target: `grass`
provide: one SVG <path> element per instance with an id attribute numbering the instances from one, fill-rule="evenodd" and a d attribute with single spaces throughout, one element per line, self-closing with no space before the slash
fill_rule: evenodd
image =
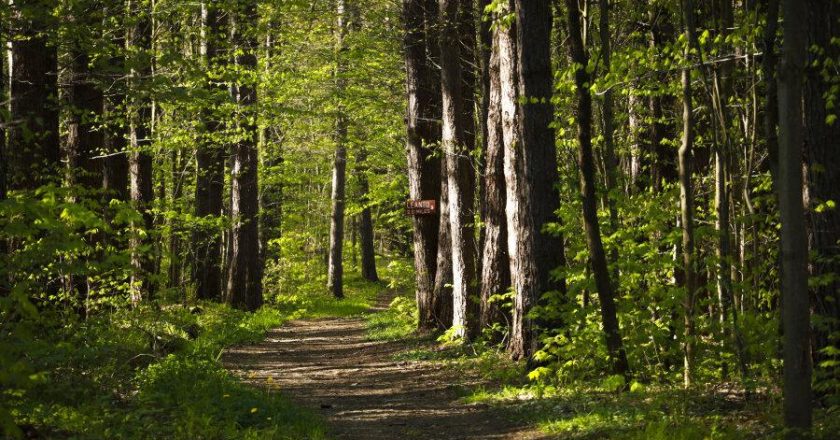
<path id="1" fill-rule="evenodd" d="M 153 438 L 191 439 L 198 438 L 272 438 L 276 439 L 323 438 L 323 424 L 317 416 L 294 406 L 281 395 L 247 386 L 226 371 L 217 359 L 225 346 L 261 340 L 267 329 L 281 324 L 284 318 L 277 310 L 265 309 L 253 314 L 236 311 L 220 304 L 202 303 L 196 308 L 171 306 L 160 309 L 152 305 L 95 316 L 87 321 L 56 327 L 42 323 L 30 329 L 34 338 L 22 343 L 20 355 L 28 360 L 31 369 L 40 373 L 28 389 L 3 393 L 2 397 L 17 423 L 27 434 L 50 438 L 97 439 L 105 438 L 126 439 Z"/>

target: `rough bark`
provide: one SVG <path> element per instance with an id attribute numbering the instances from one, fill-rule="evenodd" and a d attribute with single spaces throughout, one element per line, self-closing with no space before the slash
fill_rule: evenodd
<path id="1" fill-rule="evenodd" d="M 436 271 L 432 303 L 432 308 L 438 330 L 447 330 L 453 325 L 453 304 L 452 285 L 453 277 L 452 246 L 450 222 L 450 212 L 448 182 L 445 177 L 447 174 L 446 161 L 441 161 L 440 166 L 441 171 L 440 190 L 439 217 L 440 225 L 439 229 Z"/>
<path id="2" fill-rule="evenodd" d="M 577 91 L 577 102 L 576 117 L 578 133 L 579 152 L 578 159 L 585 234 L 600 304 L 602 324 L 613 373 L 625 377 L 629 384 L 629 367 L 620 332 L 616 309 L 614 284 L 610 277 L 606 254 L 602 242 L 597 211 L 597 197 L 595 185 L 595 167 L 591 141 L 592 121 L 592 101 L 588 85 L 591 80 L 586 68 L 589 62 L 581 31 L 581 17 L 578 0 L 566 0 L 568 19 L 570 50 L 572 61 L 579 66 L 575 71 L 575 80 Z"/>
<path id="3" fill-rule="evenodd" d="M 779 74 L 778 94 L 779 112 L 779 143 L 778 194 L 781 219 L 781 282 L 783 338 L 783 413 L 786 430 L 785 437 L 789 439 L 806 438 L 811 426 L 811 359 L 809 347 L 809 333 L 808 252 L 805 217 L 803 202 L 803 184 L 801 163 L 804 135 L 802 123 L 803 117 L 802 107 L 803 93 L 802 79 L 805 74 L 808 29 L 807 10 L 796 0 L 782 0 L 784 43 Z"/>
<path id="4" fill-rule="evenodd" d="M 205 87 L 212 93 L 211 109 L 203 111 L 202 123 L 205 134 L 196 152 L 196 169 L 195 212 L 196 216 L 210 220 L 223 215 L 224 179 L 226 146 L 219 144 L 218 138 L 213 138 L 224 128 L 214 108 L 218 101 L 215 97 L 222 97 L 227 94 L 227 85 L 215 83 L 208 76 Z M 193 232 L 194 256 L 193 274 L 197 299 L 222 300 L 222 235 L 218 229 L 206 226 L 200 226 Z M 208 71 L 214 71 L 227 64 L 225 57 L 224 43 L 227 39 L 227 18 L 220 9 L 218 2 L 209 1 L 204 3 L 203 12 L 206 27 L 204 49 Z"/>
<path id="5" fill-rule="evenodd" d="M 227 284 L 227 302 L 237 308 L 254 311 L 263 304 L 262 287 L 262 273 L 259 257 L 259 225 L 257 128 L 254 115 L 257 99 L 255 84 L 240 78 L 234 88 L 238 107 L 237 122 L 242 133 L 234 148 L 231 176 L 231 215 L 233 223 L 230 240 L 231 248 Z M 245 71 L 254 71 L 258 65 L 255 51 L 258 46 L 253 35 L 236 29 L 233 40 L 237 49 L 236 64 Z M 234 16 L 237 23 L 255 23 L 257 19 L 256 0 L 246 0 L 241 3 Z"/>
<path id="6" fill-rule="evenodd" d="M 477 315 L 472 313 L 471 298 L 476 294 L 475 251 L 472 223 L 474 195 L 474 175 L 469 153 L 473 146 L 470 142 L 474 140 L 474 124 L 467 116 L 471 114 L 468 108 L 472 101 L 468 96 L 472 94 L 467 88 L 462 61 L 462 14 L 470 13 L 465 8 L 471 8 L 469 0 L 440 0 L 441 31 L 440 51 L 442 103 L 442 143 L 445 154 L 448 186 L 449 220 L 452 252 L 453 294 L 453 324 L 455 336 L 469 339 L 477 334 Z"/>
<path id="7" fill-rule="evenodd" d="M 499 68 L 499 34 L 509 30 L 497 28 L 493 33 L 492 53 L 488 65 L 489 86 L 487 90 L 487 106 L 485 126 L 486 140 L 484 151 L 483 191 L 482 196 L 484 232 L 483 236 L 480 293 L 481 308 L 480 323 L 482 329 L 490 327 L 497 323 L 503 324 L 503 314 L 498 302 L 491 302 L 491 296 L 503 294 L 510 288 L 510 270 L 508 258 L 505 209 L 505 186 L 504 163 L 505 146 L 502 125 L 501 102 L 501 82 Z"/>
<path id="8" fill-rule="evenodd" d="M 336 298 L 343 298 L 343 250 L 346 185 L 347 139 L 348 126 L 347 116 L 341 103 L 346 86 L 346 81 L 343 76 L 346 70 L 345 48 L 345 39 L 347 31 L 347 9 L 345 0 L 337 0 L 337 29 L 336 40 L 337 56 L 336 79 L 336 96 L 339 102 L 336 114 L 336 124 L 335 139 L 336 145 L 332 175 L 332 190 L 331 194 L 332 208 L 330 228 L 330 235 L 327 286 Z"/>
<path id="9" fill-rule="evenodd" d="M 518 65 L 514 69 L 518 91 L 513 103 L 523 100 L 516 111 L 522 139 L 507 141 L 509 124 L 504 121 L 506 145 L 510 145 L 505 161 L 507 196 L 508 251 L 510 255 L 512 280 L 515 292 L 511 338 L 508 348 L 513 358 L 529 358 L 538 345 L 537 328 L 560 328 L 560 323 L 535 322 L 528 314 L 533 306 L 546 301 L 546 292 L 559 291 L 565 296 L 565 281 L 551 278 L 551 271 L 565 264 L 562 238 L 546 229 L 546 224 L 558 222 L 555 213 L 559 206 L 559 195 L 555 185 L 558 179 L 554 130 L 549 126 L 553 118 L 553 107 L 551 100 L 553 91 L 550 46 L 552 19 L 550 3 L 542 0 L 515 0 L 515 14 L 517 19 L 515 51 L 513 57 Z M 501 55 L 503 119 L 514 113 L 511 107 L 511 72 L 510 45 L 503 43 Z"/>
<path id="10" fill-rule="evenodd" d="M 435 44 L 434 39 L 426 32 L 426 28 L 433 28 L 436 15 L 429 13 L 428 9 L 436 9 L 436 0 L 403 0 L 404 46 L 406 73 L 406 90 L 408 104 L 406 114 L 409 187 L 409 197 L 414 200 L 439 200 L 441 196 L 441 160 L 433 154 L 440 141 L 440 130 L 435 121 L 439 119 L 440 94 L 435 92 L 440 81 L 434 68 L 428 52 Z M 416 278 L 416 298 L 419 315 L 418 325 L 421 330 L 429 330 L 437 327 L 434 310 L 434 290 L 437 267 L 437 255 L 440 214 L 413 217 L 414 262 Z M 443 203 L 438 203 L 439 212 Z"/>

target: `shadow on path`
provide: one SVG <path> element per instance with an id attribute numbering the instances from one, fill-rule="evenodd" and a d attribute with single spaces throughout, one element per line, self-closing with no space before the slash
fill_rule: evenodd
<path id="1" fill-rule="evenodd" d="M 485 405 L 468 405 L 458 401 L 459 390 L 481 386 L 482 381 L 464 376 L 432 361 L 394 361 L 394 355 L 409 348 L 406 341 L 368 341 L 365 336 L 365 318 L 329 318 L 313 320 L 292 321 L 280 328 L 270 331 L 262 343 L 228 349 L 222 357 L 225 366 L 251 384 L 279 390 L 300 404 L 320 411 L 327 421 L 329 435 L 334 438 L 345 439 L 539 439 L 546 437 L 511 418 L 502 408 Z"/>

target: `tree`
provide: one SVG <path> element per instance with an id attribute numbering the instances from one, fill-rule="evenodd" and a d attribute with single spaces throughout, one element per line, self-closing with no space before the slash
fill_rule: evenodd
<path id="1" fill-rule="evenodd" d="M 257 129 L 254 114 L 257 101 L 256 88 L 252 78 L 246 74 L 256 70 L 257 60 L 255 52 L 258 47 L 255 36 L 244 24 L 253 22 L 257 19 L 256 2 L 252 0 L 243 0 L 238 3 L 233 17 L 234 23 L 233 41 L 237 50 L 236 63 L 245 73 L 237 79 L 237 83 L 233 88 L 238 109 L 236 120 L 240 133 L 235 145 L 231 174 L 231 214 L 233 225 L 230 237 L 230 256 L 227 283 L 227 302 L 237 308 L 252 311 L 258 309 L 263 303 L 262 288 L 262 271 L 260 267 L 259 250 L 258 156 L 257 147 Z"/>
<path id="2" fill-rule="evenodd" d="M 434 45 L 434 39 L 425 31 L 435 24 L 430 22 L 435 16 L 430 10 L 436 10 L 436 0 L 403 0 L 402 18 L 404 25 L 404 55 L 406 70 L 406 90 L 408 101 L 406 113 L 409 195 L 412 200 L 438 200 L 438 212 L 442 212 L 443 204 L 441 200 L 441 161 L 434 153 L 434 148 L 440 143 L 440 132 L 435 120 L 439 118 L 440 96 L 435 87 L 439 82 L 428 52 Z M 418 326 L 422 330 L 429 330 L 437 326 L 434 309 L 435 282 L 437 271 L 438 238 L 441 215 L 413 216 L 413 235 L 416 296 L 419 314 Z"/>
<path id="3" fill-rule="evenodd" d="M 547 229 L 548 224 L 559 221 L 554 214 L 559 206 L 559 195 L 555 185 L 558 179 L 554 131 L 550 124 L 553 119 L 553 106 L 551 100 L 553 91 L 550 46 L 552 19 L 551 8 L 548 2 L 536 0 L 515 0 L 516 43 L 501 40 L 502 104 L 504 118 L 517 114 L 515 121 L 502 121 L 509 154 L 505 154 L 505 172 L 508 204 L 507 213 L 508 250 L 511 260 L 512 283 L 515 293 L 511 337 L 508 348 L 514 358 L 529 358 L 537 346 L 536 326 L 529 314 L 532 307 L 544 301 L 548 292 L 565 292 L 565 281 L 552 278 L 551 271 L 565 265 L 562 238 Z M 556 328 L 558 323 L 542 323 L 544 327 L 551 326 Z M 519 131 L 522 137 L 517 139 L 512 131 Z"/>
<path id="4" fill-rule="evenodd" d="M 840 348 L 840 205 L 840 126 L 834 106 L 837 98 L 831 87 L 836 87 L 837 72 L 834 63 L 840 56 L 837 39 L 840 34 L 840 6 L 835 2 L 810 1 L 807 9 L 809 13 L 808 30 L 808 54 L 804 98 L 805 141 L 807 158 L 807 183 L 809 204 L 808 221 L 808 235 L 811 251 L 815 256 L 810 265 L 811 276 L 818 281 L 813 289 L 815 321 L 814 330 L 814 355 L 815 365 L 825 364 L 830 365 L 832 358 L 827 352 L 831 347 Z M 819 372 L 821 377 L 829 380 L 835 377 L 830 366 Z"/>
<path id="5" fill-rule="evenodd" d="M 143 224 L 138 227 L 141 231 L 135 233 L 133 240 L 133 258 L 134 272 L 132 282 L 132 302 L 136 304 L 144 297 L 151 299 L 154 293 L 154 285 L 150 279 L 155 271 L 155 261 L 149 248 L 152 242 L 148 237 L 152 230 L 154 221 L 152 206 L 154 200 L 153 179 L 153 158 L 150 149 L 152 143 L 151 134 L 152 101 L 146 89 L 152 74 L 152 45 L 151 8 L 141 0 L 128 0 L 128 14 L 133 23 L 129 26 L 127 42 L 135 53 L 130 73 L 129 86 L 131 98 L 128 104 L 130 131 L 129 179 L 131 200 L 137 210 L 141 212 L 143 217 Z"/>
<path id="6" fill-rule="evenodd" d="M 483 207 L 484 239 L 482 247 L 482 255 L 480 293 L 481 307 L 480 324 L 483 329 L 501 321 L 501 309 L 497 302 L 492 302 L 492 296 L 505 293 L 510 287 L 510 269 L 508 259 L 505 208 L 506 203 L 505 192 L 504 156 L 506 150 L 504 140 L 501 104 L 500 51 L 499 44 L 500 34 L 510 32 L 499 23 L 493 31 L 491 55 L 488 64 L 489 83 L 487 101 L 486 124 L 486 139 L 484 152 L 483 195 Z"/>
<path id="7" fill-rule="evenodd" d="M 364 279 L 374 282 L 379 281 L 376 266 L 374 247 L 374 227 L 371 213 L 369 195 L 370 191 L 367 173 L 367 150 L 362 146 L 357 154 L 357 164 L 358 180 L 362 210 L 359 216 L 359 234 L 361 253 L 361 274 Z"/>
<path id="8" fill-rule="evenodd" d="M 807 10 L 794 0 L 784 0 L 782 4 L 784 44 L 779 72 L 778 98 L 779 102 L 779 167 L 777 191 L 781 218 L 781 278 L 784 378 L 783 392 L 784 398 L 783 410 L 787 439 L 805 438 L 811 425 L 811 358 L 809 350 L 809 330 L 810 324 L 807 263 L 808 251 L 802 193 L 803 185 L 801 163 L 804 135 L 802 123 L 803 116 L 802 107 L 803 92 L 802 79 L 805 72 L 807 48 Z"/>
<path id="9" fill-rule="evenodd" d="M 697 276 L 695 267 L 694 224 L 694 193 L 692 187 L 692 153 L 694 138 L 694 129 L 692 101 L 691 65 L 682 68 L 683 131 L 681 143 L 678 154 L 680 197 L 680 216 L 682 232 L 682 269 L 685 278 L 683 354 L 684 358 L 684 386 L 691 386 L 694 367 L 695 328 L 694 313 L 697 284 Z M 682 7 L 684 31 L 686 39 L 685 62 L 690 63 L 698 49 L 694 26 L 694 7 L 693 0 L 683 0 Z"/>
<path id="10" fill-rule="evenodd" d="M 592 121 L 592 101 L 588 85 L 591 79 L 587 71 L 589 61 L 581 30 L 581 17 L 578 0 L 566 0 L 571 58 L 575 65 L 575 81 L 577 88 L 577 119 L 579 151 L 578 155 L 581 193 L 583 208 L 584 226 L 592 271 L 594 275 L 601 310 L 602 324 L 614 374 L 623 376 L 629 384 L 629 367 L 621 336 L 616 310 L 614 285 L 611 279 L 606 256 L 600 233 L 597 211 L 597 198 L 595 184 L 595 167 L 591 141 Z M 602 10 L 602 15 L 608 11 Z"/>
<path id="11" fill-rule="evenodd" d="M 346 45 L 345 40 L 348 27 L 347 6 L 344 0 L 337 0 L 337 19 L 336 46 L 337 50 L 336 81 L 336 98 L 338 102 L 336 114 L 336 128 L 335 137 L 336 147 L 334 159 L 332 179 L 332 210 L 331 219 L 327 286 L 336 298 L 343 298 L 343 250 L 345 211 L 347 146 L 348 122 L 343 103 L 340 101 L 344 98 L 346 86 Z"/>
<path id="12" fill-rule="evenodd" d="M 215 77 L 228 63 L 225 47 L 228 33 L 228 20 L 218 1 L 206 1 L 202 5 L 206 31 L 203 43 L 203 50 L 207 67 L 206 89 L 211 93 L 213 105 L 203 112 L 203 141 L 196 150 L 195 216 L 211 219 L 217 218 L 223 214 L 223 198 L 226 148 L 219 140 L 220 134 L 224 127 L 217 108 L 218 104 L 228 93 L 227 86 Z M 220 232 L 204 225 L 197 227 L 193 235 L 195 261 L 193 273 L 197 299 L 222 299 L 222 242 Z"/>
<path id="13" fill-rule="evenodd" d="M 469 81 L 464 82 L 465 76 L 461 58 L 464 32 L 462 23 L 473 13 L 470 0 L 440 0 L 441 31 L 440 46 L 442 105 L 442 144 L 446 159 L 446 173 L 449 209 L 449 220 L 452 250 L 453 296 L 453 325 L 456 335 L 468 339 L 477 335 L 477 317 L 470 302 L 476 292 L 475 249 L 473 242 L 472 213 L 474 198 L 474 175 L 469 156 L 475 136 L 468 134 L 471 127 L 470 108 L 472 90 L 468 89 Z M 467 43 L 465 54 L 473 49 Z"/>

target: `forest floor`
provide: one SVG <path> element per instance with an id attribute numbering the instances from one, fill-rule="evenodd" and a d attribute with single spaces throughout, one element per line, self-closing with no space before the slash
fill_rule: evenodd
<path id="1" fill-rule="evenodd" d="M 481 403 L 465 403 L 463 397 L 490 384 L 478 374 L 453 370 L 443 363 L 431 360 L 400 360 L 400 355 L 418 349 L 418 344 L 432 346 L 434 341 L 419 341 L 415 338 L 402 338 L 394 340 L 371 340 L 368 328 L 368 320 L 363 316 L 290 321 L 268 332 L 266 339 L 258 344 L 233 347 L 225 351 L 222 360 L 224 365 L 248 383 L 279 392 L 302 406 L 321 413 L 326 420 L 328 436 L 340 439 L 540 439 L 548 437 L 517 417 L 511 407 Z M 389 293 L 380 296 L 375 307 L 368 313 L 382 313 L 394 295 Z"/>

